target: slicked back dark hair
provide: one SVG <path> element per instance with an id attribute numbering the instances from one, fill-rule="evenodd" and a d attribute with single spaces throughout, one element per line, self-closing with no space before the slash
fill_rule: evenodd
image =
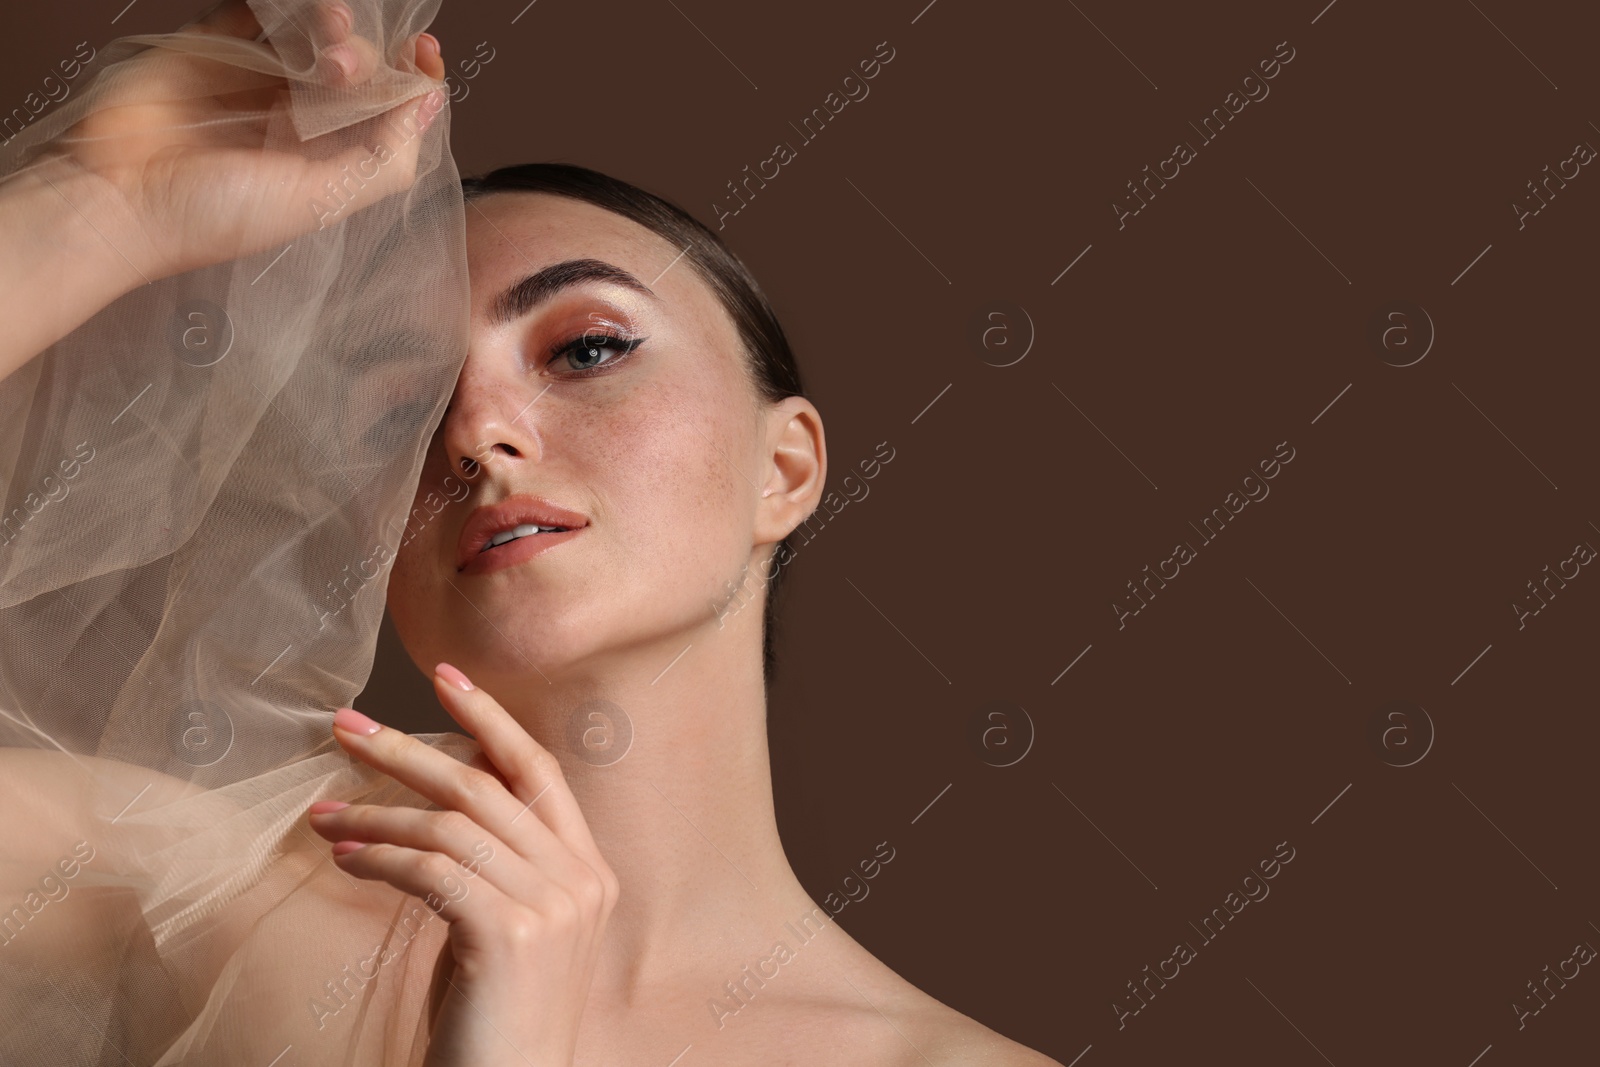
<path id="1" fill-rule="evenodd" d="M 497 192 L 529 192 L 559 195 L 598 206 L 630 220 L 661 236 L 674 247 L 687 250 L 682 257 L 711 289 L 734 324 L 745 351 L 745 365 L 759 397 L 771 404 L 790 396 L 805 396 L 796 359 L 772 306 L 751 272 L 711 229 L 673 203 L 626 182 L 588 168 L 561 163 L 532 163 L 502 167 L 482 176 L 462 178 L 462 190 L 466 200 Z M 767 586 L 762 630 L 763 677 L 769 687 L 776 672 L 776 604 L 780 581 L 786 568 L 782 563 L 792 557 L 791 534 L 775 547 Z"/>

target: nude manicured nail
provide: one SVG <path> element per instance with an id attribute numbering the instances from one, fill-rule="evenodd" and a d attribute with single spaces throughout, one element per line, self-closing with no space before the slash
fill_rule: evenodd
<path id="1" fill-rule="evenodd" d="M 317 802 L 310 806 L 309 813 L 316 815 L 333 813 L 344 809 L 350 806 L 348 803 L 340 801 L 322 801 Z"/>
<path id="2" fill-rule="evenodd" d="M 363 736 L 370 736 L 382 729 L 381 725 L 367 716 L 351 708 L 339 708 L 334 717 L 333 724 L 341 729 Z"/>
<path id="3" fill-rule="evenodd" d="M 452 686 L 464 691 L 471 691 L 475 688 L 468 678 L 460 671 L 449 664 L 441 662 L 435 668 L 437 674 Z"/>
<path id="4" fill-rule="evenodd" d="M 358 68 L 358 60 L 355 52 L 349 45 L 339 44 L 330 47 L 323 52 L 324 57 L 338 67 L 347 80 L 353 78 Z"/>
<path id="5" fill-rule="evenodd" d="M 364 847 L 364 843 L 355 841 L 342 841 L 333 845 L 332 849 L 333 855 L 345 855 Z"/>

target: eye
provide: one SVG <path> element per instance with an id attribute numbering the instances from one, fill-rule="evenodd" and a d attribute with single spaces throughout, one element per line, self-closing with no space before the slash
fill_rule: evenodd
<path id="1" fill-rule="evenodd" d="M 587 372 L 620 363 L 647 338 L 626 338 L 607 333 L 587 332 L 554 346 L 551 351 L 550 365 L 555 365 L 562 360 L 565 364 L 557 369 L 577 372 L 576 376 L 585 376 Z"/>

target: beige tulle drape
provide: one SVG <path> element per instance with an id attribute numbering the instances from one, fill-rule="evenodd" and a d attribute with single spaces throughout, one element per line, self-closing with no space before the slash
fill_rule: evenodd
<path id="1" fill-rule="evenodd" d="M 328 798 L 425 806 L 422 799 L 350 760 L 330 739 L 331 712 L 361 692 L 371 668 L 391 559 L 423 515 L 410 515 L 424 454 L 465 356 L 467 284 L 459 177 L 448 150 L 447 110 L 423 134 L 416 183 L 359 211 L 341 211 L 337 189 L 306 210 L 319 226 L 280 248 L 140 286 L 0 383 L 0 896 L 0 1062 L 10 1065 L 202 1065 L 419 1064 L 426 1048 L 428 993 L 446 924 L 415 898 L 341 873 L 303 819 L 308 804 Z M 410 39 L 431 21 L 440 0 L 348 0 L 359 33 L 387 60 L 364 86 L 329 90 L 314 77 L 317 24 L 304 0 L 252 0 L 263 40 L 185 33 L 125 37 L 99 49 L 61 100 L 0 149 L 0 178 L 32 166 L 98 106 L 130 61 L 197 52 L 227 66 L 240 87 L 284 77 L 292 89 L 289 109 L 259 146 L 327 155 L 374 142 L 373 119 L 435 86 L 410 63 Z M 466 761 L 477 746 L 456 734 L 426 738 Z"/>

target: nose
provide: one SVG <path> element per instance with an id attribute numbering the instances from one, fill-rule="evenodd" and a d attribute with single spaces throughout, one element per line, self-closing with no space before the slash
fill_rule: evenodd
<path id="1" fill-rule="evenodd" d="M 526 459 L 539 460 L 542 448 L 534 419 L 535 403 L 543 391 L 528 388 L 524 382 L 498 375 L 492 370 L 469 359 L 459 378 L 443 423 L 443 444 L 452 469 L 469 478 L 478 475 L 479 464 L 502 466 L 508 462 Z"/>

